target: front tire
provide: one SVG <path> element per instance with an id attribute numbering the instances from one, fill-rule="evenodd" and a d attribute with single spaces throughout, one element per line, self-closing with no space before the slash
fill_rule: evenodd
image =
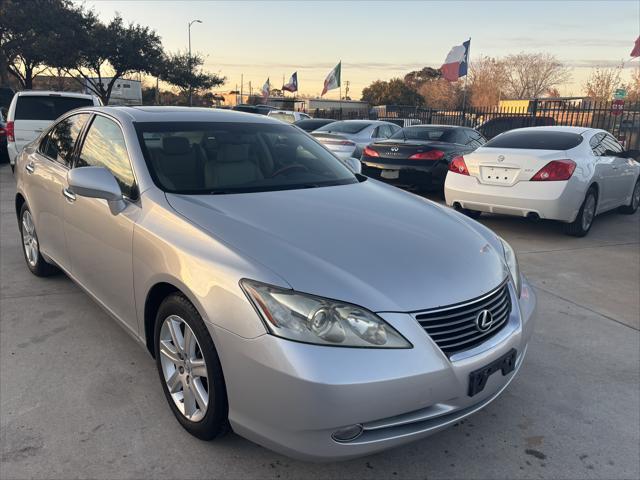
<path id="1" fill-rule="evenodd" d="M 57 267 L 47 262 L 40 253 L 38 237 L 32 215 L 25 202 L 20 209 L 20 231 L 22 242 L 22 250 L 27 265 L 30 271 L 35 275 L 39 277 L 45 277 L 53 275 L 59 271 Z"/>
<path id="2" fill-rule="evenodd" d="M 162 302 L 156 318 L 154 343 L 156 355 L 156 364 L 165 396 L 177 420 L 189 433 L 203 440 L 211 440 L 223 435 L 229 430 L 228 415 L 228 403 L 224 378 L 218 355 L 212 339 L 200 315 L 188 299 L 181 294 L 172 294 Z"/>
<path id="3" fill-rule="evenodd" d="M 630 203 L 627 205 L 619 207 L 619 212 L 626 214 L 633 214 L 637 211 L 640 204 L 640 179 L 639 177 L 635 184 Z"/>
<path id="4" fill-rule="evenodd" d="M 595 217 L 597 205 L 597 196 L 595 188 L 590 188 L 587 193 L 576 218 L 573 222 L 566 224 L 565 231 L 568 235 L 579 237 L 583 237 L 587 235 L 593 223 Z"/>

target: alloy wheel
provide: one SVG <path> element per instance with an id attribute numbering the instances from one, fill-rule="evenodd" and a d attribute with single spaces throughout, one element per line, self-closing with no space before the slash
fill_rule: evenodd
<path id="1" fill-rule="evenodd" d="M 209 386 L 206 363 L 199 343 L 191 327 L 180 317 L 176 315 L 171 315 L 164 320 L 161 327 L 159 350 L 162 369 L 167 388 L 176 406 L 183 416 L 189 420 L 195 422 L 202 420 L 206 414 L 209 402 Z"/>
<path id="2" fill-rule="evenodd" d="M 589 229 L 593 220 L 595 213 L 596 200 L 593 194 L 589 194 L 585 202 L 583 209 L 582 223 L 582 227 L 585 231 Z"/>
<path id="3" fill-rule="evenodd" d="M 32 217 L 29 210 L 25 210 L 22 219 L 22 236 L 24 252 L 28 262 L 31 267 L 35 267 L 38 260 L 39 248 L 38 241 Z"/>

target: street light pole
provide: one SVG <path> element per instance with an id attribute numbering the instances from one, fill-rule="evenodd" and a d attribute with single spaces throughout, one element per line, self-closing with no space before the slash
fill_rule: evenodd
<path id="1" fill-rule="evenodd" d="M 191 48 L 191 27 L 193 23 L 202 23 L 202 21 L 197 19 L 193 20 L 188 23 L 188 52 L 189 72 L 191 75 L 192 71 L 192 67 Z M 190 83 L 189 90 L 189 106 L 192 106 L 192 88 Z"/>

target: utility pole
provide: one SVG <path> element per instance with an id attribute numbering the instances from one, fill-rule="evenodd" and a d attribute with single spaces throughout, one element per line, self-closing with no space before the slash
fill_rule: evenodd
<path id="1" fill-rule="evenodd" d="M 346 80 L 345 83 L 346 86 L 345 91 L 345 99 L 347 99 L 349 94 L 349 91 L 350 81 Z"/>
<path id="2" fill-rule="evenodd" d="M 240 95 L 240 103 L 244 103 L 243 96 L 243 89 L 244 85 L 243 78 L 243 74 L 241 74 L 241 78 Z M 237 100 L 236 103 L 237 104 L 238 104 Z"/>
<path id="3" fill-rule="evenodd" d="M 201 23 L 203 22 L 197 19 L 189 22 L 188 25 L 188 61 L 189 73 L 192 74 L 193 66 L 192 67 L 191 46 L 191 27 L 193 23 Z M 189 90 L 189 106 L 192 106 L 192 88 L 190 83 Z"/>

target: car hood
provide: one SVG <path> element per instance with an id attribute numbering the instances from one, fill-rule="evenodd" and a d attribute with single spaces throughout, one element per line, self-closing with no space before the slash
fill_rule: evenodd
<path id="1" fill-rule="evenodd" d="M 480 296 L 500 284 L 507 274 L 500 245 L 493 235 L 484 235 L 458 214 L 424 199 L 373 180 L 368 180 L 357 184 L 309 189 L 207 196 L 167 194 L 168 203 L 179 213 L 244 256 L 260 263 L 280 276 L 295 290 L 357 304 L 374 311 L 416 311 L 460 302 Z"/>

